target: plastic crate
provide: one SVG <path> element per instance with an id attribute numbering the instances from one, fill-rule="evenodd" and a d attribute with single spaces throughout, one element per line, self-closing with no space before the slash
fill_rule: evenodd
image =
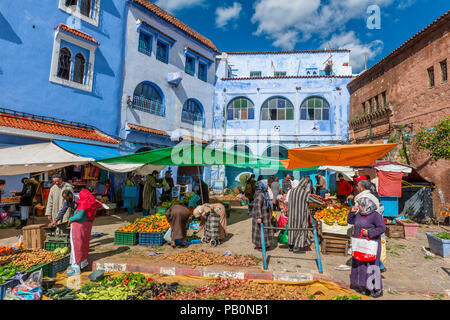
<path id="1" fill-rule="evenodd" d="M 162 233 L 139 233 L 139 245 L 142 246 L 159 246 L 163 245 L 165 241 Z"/>
<path id="2" fill-rule="evenodd" d="M 436 232 L 428 232 L 426 233 L 428 240 L 429 246 L 431 251 L 443 257 L 447 257 L 450 256 L 450 240 L 447 240 L 441 239 L 435 236 Z"/>
<path id="3" fill-rule="evenodd" d="M 49 262 L 47 263 L 36 265 L 28 269 L 27 272 L 29 274 L 33 273 L 35 271 L 42 269 L 43 271 L 43 277 L 50 277 L 50 274 L 51 266 L 53 262 Z"/>
<path id="4" fill-rule="evenodd" d="M 70 251 L 70 241 L 52 241 L 46 240 L 44 244 L 44 249 L 48 251 L 53 251 L 58 248 L 61 248 L 68 247 Z"/>
<path id="5" fill-rule="evenodd" d="M 2 284 L 0 284 L 0 300 L 3 300 L 6 294 L 6 290 L 14 288 L 17 285 L 19 284 L 19 280 L 11 280 Z"/>
<path id="6" fill-rule="evenodd" d="M 54 277 L 59 273 L 64 271 L 69 267 L 70 263 L 70 255 L 67 255 L 63 257 L 55 260 L 54 260 L 51 264 L 49 277 Z"/>
<path id="7" fill-rule="evenodd" d="M 380 195 L 381 204 L 384 206 L 384 211 L 383 216 L 386 217 L 397 217 L 399 214 L 399 198 L 397 197 L 390 197 L 382 196 Z"/>
<path id="8" fill-rule="evenodd" d="M 158 207 L 157 209 L 157 213 L 165 214 L 164 213 L 166 212 L 167 208 L 162 207 Z"/>
<path id="9" fill-rule="evenodd" d="M 248 205 L 248 200 L 240 200 L 240 202 L 241 206 L 245 206 Z"/>
<path id="10" fill-rule="evenodd" d="M 116 231 L 115 233 L 114 242 L 117 245 L 123 245 L 134 246 L 138 244 L 138 233 Z"/>

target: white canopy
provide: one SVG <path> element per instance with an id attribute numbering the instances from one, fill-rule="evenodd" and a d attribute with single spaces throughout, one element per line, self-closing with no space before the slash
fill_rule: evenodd
<path id="1" fill-rule="evenodd" d="M 134 171 L 136 174 L 141 175 L 146 175 L 151 174 L 156 169 L 159 173 L 163 168 L 167 167 L 164 165 L 160 166 L 156 165 L 129 164 L 124 163 L 124 164 L 119 163 L 117 164 L 104 163 L 100 162 L 96 162 L 95 165 L 103 169 L 114 172 L 121 173 L 125 173 Z"/>
<path id="2" fill-rule="evenodd" d="M 74 165 L 81 165 L 96 161 L 91 158 L 80 157 L 65 150 L 57 146 L 51 142 L 43 143 L 3 148 L 0 149 L 0 175 L 15 175 L 36 172 L 43 172 Z"/>
<path id="3" fill-rule="evenodd" d="M 399 172 L 407 173 L 411 173 L 412 172 L 412 168 L 398 164 L 390 163 L 392 164 L 387 164 L 376 166 L 374 168 L 380 171 Z"/>
<path id="4" fill-rule="evenodd" d="M 350 167 L 344 166 L 321 166 L 317 169 L 321 170 L 325 170 L 332 171 L 340 173 L 342 173 L 347 180 L 352 180 L 354 175 L 355 175 L 355 170 Z"/>

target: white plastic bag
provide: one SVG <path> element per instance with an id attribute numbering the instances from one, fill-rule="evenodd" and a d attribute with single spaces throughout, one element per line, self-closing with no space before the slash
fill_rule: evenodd
<path id="1" fill-rule="evenodd" d="M 362 239 L 362 231 L 358 238 L 352 238 L 352 248 L 353 256 L 356 260 L 363 261 L 372 261 L 376 260 L 376 258 L 378 250 L 378 242 L 370 240 L 368 236 L 367 239 Z"/>
<path id="2" fill-rule="evenodd" d="M 166 232 L 164 236 L 165 237 L 163 237 L 166 242 L 171 243 L 171 228 L 169 228 Z"/>

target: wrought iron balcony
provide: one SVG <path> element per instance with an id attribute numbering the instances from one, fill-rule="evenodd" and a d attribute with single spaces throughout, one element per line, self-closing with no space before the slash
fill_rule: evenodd
<path id="1" fill-rule="evenodd" d="M 152 100 L 141 96 L 134 96 L 133 98 L 133 102 L 132 106 L 133 108 L 141 111 L 146 112 L 160 116 L 165 117 L 165 107 L 161 102 Z"/>

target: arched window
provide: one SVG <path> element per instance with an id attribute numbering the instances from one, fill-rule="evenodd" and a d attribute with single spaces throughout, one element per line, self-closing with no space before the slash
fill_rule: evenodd
<path id="1" fill-rule="evenodd" d="M 59 53 L 58 68 L 57 73 L 57 77 L 68 80 L 70 79 L 71 56 L 71 54 L 70 50 L 66 48 L 62 48 Z"/>
<path id="2" fill-rule="evenodd" d="M 65 6 L 69 7 L 72 6 L 76 6 L 77 4 L 77 0 L 66 0 L 65 2 Z"/>
<path id="3" fill-rule="evenodd" d="M 80 6 L 80 10 L 81 14 L 86 15 L 84 16 L 90 17 L 91 9 L 91 0 L 81 0 Z"/>
<path id="4" fill-rule="evenodd" d="M 277 145 L 270 145 L 263 154 L 263 156 L 268 157 L 270 157 L 280 159 L 288 159 L 288 149 L 284 147 Z"/>
<path id="5" fill-rule="evenodd" d="M 200 122 L 203 127 L 205 125 L 204 120 L 204 113 L 202 105 L 197 101 L 193 99 L 188 99 L 184 104 L 182 112 L 182 122 L 192 124 Z"/>
<path id="6" fill-rule="evenodd" d="M 262 106 L 261 111 L 261 120 L 294 120 L 294 109 L 293 105 L 290 101 L 285 98 L 281 97 L 272 97 L 265 101 Z"/>
<path id="7" fill-rule="evenodd" d="M 254 120 L 254 104 L 247 98 L 243 97 L 239 97 L 234 99 L 228 104 L 227 109 L 227 120 Z"/>
<path id="8" fill-rule="evenodd" d="M 308 97 L 302 104 L 300 110 L 300 120 L 329 120 L 329 106 L 328 102 L 324 99 L 320 97 Z"/>
<path id="9" fill-rule="evenodd" d="M 75 56 L 74 72 L 73 79 L 74 83 L 75 82 L 82 84 L 84 83 L 84 79 L 85 65 L 86 61 L 83 55 L 79 53 Z"/>
<path id="10" fill-rule="evenodd" d="M 146 112 L 154 114 L 161 116 L 165 116 L 165 107 L 163 103 L 163 99 L 162 94 L 160 90 L 157 86 L 152 84 L 148 82 L 141 82 L 136 88 L 134 92 L 133 101 L 133 108 Z"/>

